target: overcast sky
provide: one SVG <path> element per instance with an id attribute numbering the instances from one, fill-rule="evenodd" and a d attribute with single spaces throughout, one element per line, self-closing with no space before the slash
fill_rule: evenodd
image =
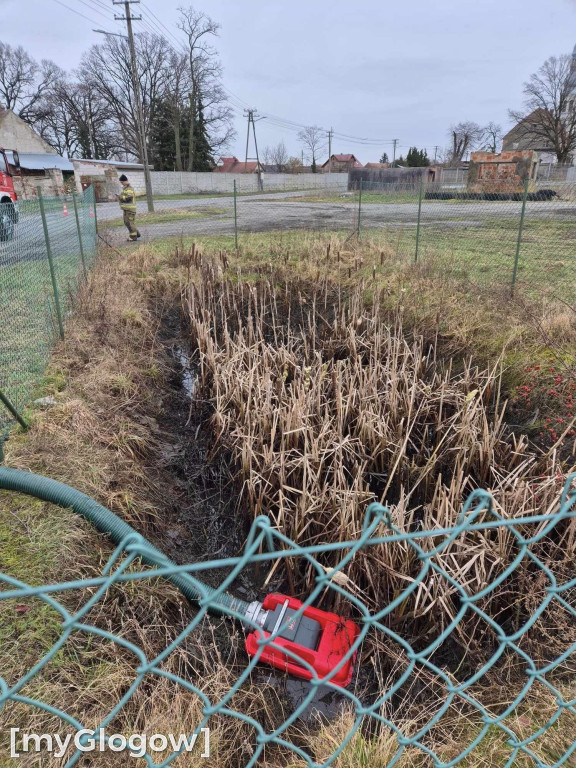
<path id="1" fill-rule="evenodd" d="M 267 0 L 199 0 L 192 4 L 221 24 L 221 36 L 216 42 L 224 67 L 224 85 L 235 97 L 237 137 L 230 150 L 243 158 L 246 127 L 241 103 L 296 123 L 321 125 L 351 137 L 379 139 L 374 145 L 337 137 L 332 148 L 336 152 L 353 152 L 362 162 L 377 161 L 383 150 L 391 154 L 391 139 L 398 138 L 401 153 L 411 145 L 426 147 L 432 156 L 436 145 L 445 146 L 449 124 L 469 119 L 484 124 L 493 119 L 508 128 L 507 109 L 522 105 L 522 83 L 548 56 L 572 51 L 576 42 L 576 3 L 572 0 L 381 0 Z M 100 39 L 93 27 L 122 32 L 122 23 L 113 20 L 112 0 L 59 0 L 89 18 L 80 17 L 54 0 L 0 0 L 4 20 L 2 41 L 24 46 L 35 58 L 51 58 L 64 69 L 74 69 L 85 50 Z M 141 7 L 147 20 L 154 25 L 154 13 L 176 37 L 177 7 L 189 4 L 188 0 L 144 0 L 140 6 L 132 6 L 136 14 Z M 259 149 L 283 140 L 292 155 L 301 153 L 296 130 L 282 128 L 266 119 L 257 123 Z"/>

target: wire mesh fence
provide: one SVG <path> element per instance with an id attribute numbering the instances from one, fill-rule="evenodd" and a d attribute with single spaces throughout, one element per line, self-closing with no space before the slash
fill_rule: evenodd
<path id="1" fill-rule="evenodd" d="M 576 701 L 574 697 L 574 627 L 576 582 L 558 560 L 549 559 L 549 544 L 574 527 L 576 515 L 574 477 L 568 478 L 556 510 L 535 516 L 510 519 L 497 510 L 489 494 L 477 490 L 469 497 L 454 527 L 433 529 L 398 527 L 388 509 L 376 503 L 369 507 L 359 537 L 329 545 L 301 546 L 280 533 L 264 515 L 255 520 L 243 552 L 237 557 L 176 566 L 136 533 L 125 536 L 99 576 L 61 583 L 28 583 L 1 572 L 0 604 L 4 606 L 41 605 L 55 639 L 20 678 L 0 677 L 0 708 L 6 723 L 19 712 L 18 725 L 23 733 L 30 716 L 37 727 L 45 727 L 42 714 L 62 739 L 75 736 L 59 759 L 67 768 L 81 763 L 97 743 L 112 750 L 107 738 L 119 732 L 114 752 L 131 751 L 125 727 L 143 714 L 134 703 L 142 687 L 153 693 L 157 681 L 170 681 L 174 697 L 179 688 L 196 700 L 198 719 L 187 739 L 214 725 L 219 718 L 230 719 L 250 742 L 241 757 L 230 742 L 213 742 L 212 766 L 290 765 L 298 768 L 337 765 L 449 767 L 463 765 L 520 766 L 543 768 L 574 765 Z M 357 623 L 359 631 L 340 662 L 332 661 L 326 673 L 319 673 L 311 658 L 296 660 L 310 673 L 304 696 L 280 722 L 267 725 L 264 711 L 244 710 L 240 693 L 258 684 L 257 665 L 272 648 L 287 653 L 281 642 L 282 621 L 268 634 L 230 600 L 226 605 L 221 598 L 250 564 L 267 567 L 288 562 L 315 572 L 315 586 L 297 614 L 322 600 L 323 607 L 337 602 L 339 613 Z M 134 639 L 116 634 L 98 620 L 97 606 L 111 593 L 126 600 L 158 579 L 172 579 L 199 596 L 199 607 L 186 626 L 160 654 L 150 659 Z M 253 635 L 253 658 L 244 657 L 230 688 L 219 692 L 184 665 L 175 673 L 168 664 L 171 655 L 200 629 L 207 613 L 214 610 L 242 622 Z M 130 667 L 129 682 L 119 699 L 106 703 L 106 714 L 96 722 L 85 722 L 83 686 L 90 686 L 90 670 L 79 665 L 75 684 L 81 704 L 63 709 L 59 701 L 48 698 L 45 682 L 69 645 L 76 660 L 89 651 L 90 665 L 97 664 L 102 641 L 114 648 L 115 664 Z M 350 562 L 361 552 L 377 558 L 384 548 L 398 547 L 413 561 L 412 576 L 389 604 L 369 608 L 369 595 L 356 592 L 345 575 Z M 317 753 L 305 745 L 301 720 L 320 690 L 338 695 L 338 710 L 350 713 L 344 732 Z M 416 637 L 408 630 L 410 611 L 425 598 L 434 583 L 443 583 L 451 594 L 452 618 L 445 624 L 430 622 L 430 632 Z M 479 544 L 502 552 L 482 586 L 471 589 L 466 567 L 455 568 L 454 546 L 465 543 L 473 553 Z M 183 744 L 171 748 L 165 736 L 161 748 L 140 753 L 148 765 L 195 765 Z M 502 610 L 503 599 L 513 584 L 529 575 L 533 586 L 532 610 Z M 471 658 L 465 645 L 450 642 L 472 622 L 481 641 Z M 397 659 L 382 679 L 377 676 L 378 644 Z M 335 683 L 343 665 L 357 659 L 355 677 L 345 688 Z M 217 591 L 200 581 L 206 571 L 222 573 Z M 16 732 L 10 745 L 11 756 L 23 756 L 22 735 Z M 553 644 L 540 641 L 549 626 L 563 627 Z M 402 718 L 406 695 L 412 696 L 418 715 Z M 370 744 L 387 744 L 377 763 L 369 761 Z M 329 552 L 335 567 L 327 570 L 321 561 Z M 328 728 L 327 721 L 318 722 L 318 728 Z M 140 557 L 151 567 L 143 569 Z M 187 761 L 175 763 L 180 754 Z"/>
<path id="2" fill-rule="evenodd" d="M 139 214 L 139 225 L 144 241 L 179 237 L 209 239 L 224 248 L 255 245 L 297 244 L 310 235 L 335 234 L 344 242 L 367 238 L 385 252 L 386 258 L 427 264 L 439 274 L 509 293 L 520 291 L 529 296 L 555 296 L 569 302 L 573 298 L 576 233 L 576 185 L 565 182 L 531 181 L 528 185 L 504 181 L 485 189 L 431 182 L 391 183 L 350 182 L 344 174 L 341 182 L 326 183 L 316 188 L 284 191 L 265 191 L 261 193 L 240 193 L 231 181 L 228 196 L 157 201 L 155 215 Z M 106 230 L 105 236 L 118 243 L 125 238 L 115 206 L 105 206 L 101 224 Z"/>
<path id="3" fill-rule="evenodd" d="M 0 440 L 15 418 L 21 420 L 24 408 L 44 373 L 54 341 L 63 334 L 66 318 L 72 309 L 78 286 L 93 262 L 96 250 L 96 233 L 93 191 L 89 189 L 82 195 L 76 194 L 67 198 L 41 198 L 0 205 L 0 295 L 0 391 L 3 404 L 0 408 Z"/>

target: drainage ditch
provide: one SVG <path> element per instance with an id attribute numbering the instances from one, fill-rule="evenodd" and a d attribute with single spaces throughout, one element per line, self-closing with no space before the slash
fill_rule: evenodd
<path id="1" fill-rule="evenodd" d="M 213 406 L 200 398 L 198 352 L 191 351 L 179 313 L 173 312 L 165 319 L 161 341 L 172 364 L 168 393 L 159 427 L 164 439 L 162 472 L 171 476 L 175 494 L 165 511 L 165 526 L 161 534 L 163 550 L 178 564 L 182 564 L 235 557 L 241 554 L 250 527 L 248 511 L 241 506 L 241 492 L 233 459 L 223 451 L 214 451 L 214 436 L 209 422 Z M 269 576 L 269 569 L 246 566 L 227 591 L 248 602 L 260 599 L 267 593 L 286 592 L 287 584 L 282 575 Z M 251 676 L 255 684 L 271 686 L 289 711 L 295 710 L 310 693 L 309 683 L 258 665 Z M 305 720 L 322 715 L 328 718 L 335 717 L 346 698 L 321 685 L 300 717 Z M 219 586 L 229 571 L 223 568 L 199 573 L 199 578 L 212 586 Z M 226 643 L 225 633 L 231 626 L 228 621 L 217 635 L 222 643 Z"/>

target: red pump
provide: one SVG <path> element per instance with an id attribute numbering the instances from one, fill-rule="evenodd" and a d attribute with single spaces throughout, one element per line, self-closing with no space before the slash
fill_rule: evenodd
<path id="1" fill-rule="evenodd" d="M 245 645 L 249 657 L 255 656 L 259 649 L 259 641 L 280 630 L 273 643 L 263 649 L 260 657 L 261 661 L 297 677 L 309 680 L 314 678 L 314 674 L 305 665 L 300 665 L 296 659 L 283 652 L 282 647 L 290 651 L 312 667 L 320 679 L 327 678 L 327 682 L 343 687 L 347 686 L 352 678 L 357 653 L 351 654 L 335 675 L 329 677 L 330 673 L 342 660 L 349 651 L 360 632 L 360 628 L 353 622 L 342 618 L 335 614 L 312 607 L 306 607 L 301 617 L 291 618 L 304 605 L 299 600 L 279 594 L 272 594 L 267 596 L 262 604 L 252 604 L 253 610 L 250 614 L 253 620 L 263 627 L 248 634 Z"/>

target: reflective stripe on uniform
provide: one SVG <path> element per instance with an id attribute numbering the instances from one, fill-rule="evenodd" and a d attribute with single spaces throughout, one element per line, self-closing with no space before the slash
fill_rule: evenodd
<path id="1" fill-rule="evenodd" d="M 119 197 L 120 206 L 122 210 L 136 212 L 137 209 L 135 201 L 135 194 L 134 189 L 130 186 L 126 186 L 128 187 L 124 187 Z"/>

